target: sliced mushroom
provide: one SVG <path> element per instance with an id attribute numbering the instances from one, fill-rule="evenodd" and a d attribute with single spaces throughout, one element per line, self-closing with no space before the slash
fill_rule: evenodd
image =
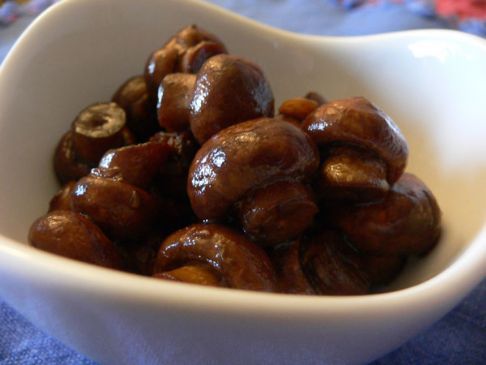
<path id="1" fill-rule="evenodd" d="M 349 245 L 342 234 L 336 231 L 327 229 L 323 229 L 308 236 L 277 247 L 272 255 L 273 262 L 275 266 L 279 288 L 283 293 L 314 295 L 359 295 L 368 293 L 370 286 L 368 275 L 363 268 L 360 254 Z"/>

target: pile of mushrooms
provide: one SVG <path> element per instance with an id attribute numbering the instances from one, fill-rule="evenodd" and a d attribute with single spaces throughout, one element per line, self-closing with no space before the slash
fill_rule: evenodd
<path id="1" fill-rule="evenodd" d="M 76 117 L 54 151 L 54 170 L 63 188 L 51 199 L 48 213 L 36 220 L 30 228 L 29 241 L 35 247 L 70 258 L 110 268 L 151 276 L 158 279 L 249 290 L 312 295 L 344 295 L 368 293 L 387 284 L 396 277 L 410 256 L 423 256 L 437 244 L 441 231 L 441 212 L 432 193 L 421 180 L 405 171 L 408 154 L 407 144 L 398 127 L 388 115 L 363 97 L 327 101 L 316 93 L 283 101 L 275 115 L 272 90 L 261 69 L 251 61 L 227 53 L 225 45 L 215 36 L 193 25 L 183 29 L 149 56 L 143 75 L 130 78 L 117 90 L 110 102 L 90 105 Z"/>

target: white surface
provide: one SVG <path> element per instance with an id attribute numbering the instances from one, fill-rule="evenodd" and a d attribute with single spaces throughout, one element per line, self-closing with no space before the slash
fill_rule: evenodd
<path id="1" fill-rule="evenodd" d="M 486 183 L 486 110 L 482 104 L 486 89 L 486 41 L 452 31 L 422 31 L 349 39 L 300 36 L 268 28 L 197 1 L 121 0 L 74 0 L 61 2 L 34 22 L 5 60 L 0 71 L 0 167 L 3 171 L 0 183 L 0 296 L 35 324 L 102 364 L 312 363 L 355 363 L 369 361 L 396 347 L 447 312 L 486 275 L 486 207 L 484 195 Z M 219 35 L 233 53 L 251 58 L 262 66 L 273 87 L 278 104 L 284 97 L 301 95 L 310 89 L 321 91 L 328 98 L 365 95 L 389 113 L 403 129 L 411 148 L 409 170 L 420 176 L 434 191 L 444 212 L 445 234 L 441 244 L 432 254 L 403 274 L 392 293 L 359 297 L 300 297 L 200 287 L 154 280 L 98 268 L 47 254 L 24 245 L 30 223 L 45 211 L 56 186 L 51 167 L 51 156 L 56 142 L 78 111 L 92 102 L 107 100 L 127 77 L 141 72 L 147 55 L 184 24 L 196 23 Z"/>

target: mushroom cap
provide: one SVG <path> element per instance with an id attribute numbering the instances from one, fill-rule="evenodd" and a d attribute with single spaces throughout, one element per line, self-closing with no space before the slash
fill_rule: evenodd
<path id="1" fill-rule="evenodd" d="M 193 134 L 199 143 L 203 143 L 213 135 L 230 125 L 256 118 L 273 116 L 274 110 L 274 100 L 271 88 L 262 71 L 256 64 L 239 57 L 224 54 L 220 54 L 211 58 L 204 63 L 198 73 L 190 105 L 190 123 Z"/>
<path id="2" fill-rule="evenodd" d="M 29 241 L 33 246 L 46 251 L 77 260 L 105 267 L 117 269 L 122 269 L 124 265 L 116 247 L 92 221 L 87 217 L 81 214 L 65 210 L 56 210 L 46 214 L 35 221 L 32 225 L 29 232 Z"/>
<path id="3" fill-rule="evenodd" d="M 311 138 L 295 125 L 278 119 L 266 118 L 260 118 L 228 127 L 215 135 L 203 145 L 197 153 L 190 167 L 187 184 L 187 190 L 193 210 L 200 219 L 218 219 L 223 217 L 231 206 L 252 189 L 267 184 L 280 180 L 304 181 L 310 179 L 311 175 L 318 169 L 319 157 L 317 149 Z"/>
<path id="4" fill-rule="evenodd" d="M 227 227 L 215 224 L 195 224 L 175 232 L 165 239 L 160 248 L 154 263 L 154 274 L 170 271 L 186 265 L 203 264 L 214 270 L 220 277 L 220 281 L 229 287 L 241 289 L 267 291 L 275 291 L 275 274 L 270 260 L 264 251 L 244 236 Z"/>
<path id="5" fill-rule="evenodd" d="M 330 215 L 335 223 L 356 247 L 365 253 L 377 255 L 418 255 L 426 253 L 437 243 L 441 233 L 441 211 L 433 194 L 423 182 L 412 174 L 404 173 L 400 179 L 395 183 L 385 199 L 380 203 L 342 206 L 332 211 Z"/>
<path id="6" fill-rule="evenodd" d="M 402 174 L 406 165 L 408 154 L 408 148 L 407 143 L 400 130 L 393 120 L 387 114 L 363 97 L 356 97 L 347 99 L 335 100 L 322 105 L 306 118 L 302 127 L 314 140 L 321 147 L 332 145 L 355 145 L 373 152 L 386 163 L 388 168 L 387 175 L 388 183 L 393 184 Z"/>

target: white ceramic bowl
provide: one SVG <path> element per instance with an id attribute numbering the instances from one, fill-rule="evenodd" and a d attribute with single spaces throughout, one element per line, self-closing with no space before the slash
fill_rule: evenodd
<path id="1" fill-rule="evenodd" d="M 420 31 L 356 38 L 334 38 L 302 36 L 269 28 L 199 1 L 121 0 L 74 0 L 61 2 L 37 19 L 19 40 L 5 60 L 0 73 L 0 198 L 0 296 L 36 325 L 86 355 L 104 364 L 315 363 L 365 363 L 395 348 L 449 311 L 485 276 L 486 258 L 486 107 L 486 41 L 453 31 Z M 394 117 L 409 141 L 411 152 L 408 170 L 419 175 L 435 193 L 444 213 L 445 232 L 439 247 L 430 255 L 408 269 L 389 293 L 357 297 L 305 297 L 237 291 L 159 281 L 95 267 L 41 252 L 26 245 L 27 230 L 34 219 L 45 212 L 49 198 L 57 189 L 50 162 L 54 146 L 77 112 L 92 102 L 107 100 L 125 78 L 141 72 L 148 54 L 182 26 L 195 22 L 220 36 L 234 53 L 251 58 L 262 66 L 273 87 L 277 101 L 316 89 L 329 98 L 365 95 Z"/>

